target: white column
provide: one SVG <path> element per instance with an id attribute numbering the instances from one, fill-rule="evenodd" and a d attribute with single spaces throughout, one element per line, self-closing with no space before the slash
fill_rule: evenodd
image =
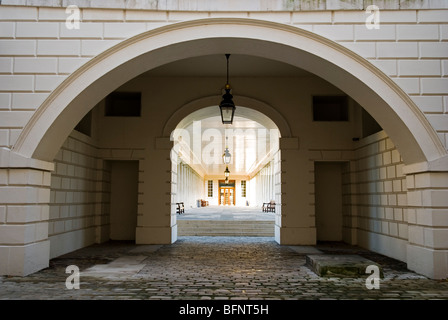
<path id="1" fill-rule="evenodd" d="M 298 138 L 280 138 L 281 162 L 281 204 L 281 216 L 276 217 L 276 239 L 280 244 L 291 245 L 314 245 L 316 242 L 316 234 L 314 205 L 310 195 L 314 193 L 314 185 L 310 183 L 312 178 L 309 173 L 313 171 L 313 162 L 309 160 L 309 153 L 305 150 L 299 150 L 299 143 Z"/>
<path id="2" fill-rule="evenodd" d="M 46 163 L 36 168 L 0 168 L 0 275 L 15 275 L 24 276 L 49 266 L 50 244 L 48 238 L 48 228 L 50 193 L 51 173 L 54 164 Z"/>
<path id="3" fill-rule="evenodd" d="M 409 228 L 409 241 L 407 251 L 407 260 L 408 268 L 431 278 L 438 279 L 446 279 L 448 276 L 448 172 L 428 172 L 408 173 L 406 178 L 408 207 L 407 212 Z"/>
<path id="4" fill-rule="evenodd" d="M 171 181 L 175 179 L 176 163 L 171 161 L 170 154 L 173 144 L 169 137 L 156 138 L 155 148 L 146 150 L 145 160 L 141 161 L 142 167 L 142 175 L 144 183 L 142 186 L 142 211 L 138 216 L 136 232 L 136 244 L 169 244 L 177 241 L 177 226 L 175 206 L 175 196 L 172 192 L 171 185 Z"/>

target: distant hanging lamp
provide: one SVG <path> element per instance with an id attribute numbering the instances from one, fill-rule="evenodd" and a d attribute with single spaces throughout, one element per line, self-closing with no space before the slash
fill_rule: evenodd
<path id="1" fill-rule="evenodd" d="M 222 123 L 225 124 L 232 124 L 233 122 L 234 115 L 235 111 L 235 105 L 233 101 L 233 97 L 230 93 L 231 88 L 229 82 L 229 60 L 230 54 L 226 54 L 227 64 L 227 79 L 226 83 L 225 88 L 226 93 L 222 96 L 223 100 L 221 102 L 219 106 L 221 115 Z"/>
<path id="2" fill-rule="evenodd" d="M 227 141 L 228 137 L 226 137 L 226 147 L 225 149 L 222 158 L 223 156 L 223 163 L 227 165 L 230 164 L 231 160 L 231 155 L 228 148 Z"/>
<path id="3" fill-rule="evenodd" d="M 226 170 L 224 172 L 226 184 L 228 183 L 230 172 L 228 168 L 228 166 L 226 166 Z"/>

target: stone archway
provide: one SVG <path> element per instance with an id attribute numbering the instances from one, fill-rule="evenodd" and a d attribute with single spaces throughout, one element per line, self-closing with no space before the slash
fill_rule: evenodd
<path id="1" fill-rule="evenodd" d="M 430 170 L 447 171 L 447 152 L 431 125 L 405 92 L 393 81 L 366 60 L 339 44 L 310 32 L 291 26 L 265 21 L 245 19 L 204 19 L 173 24 L 143 33 L 120 43 L 92 59 L 67 78 L 46 100 L 36 111 L 23 130 L 11 152 L 5 151 L 1 160 L 5 167 L 32 168 L 43 171 L 51 170 L 44 161 L 51 161 L 73 128 L 81 118 L 109 93 L 144 72 L 171 62 L 197 56 L 230 52 L 261 57 L 286 63 L 313 73 L 331 83 L 352 97 L 369 112 L 386 131 L 397 147 L 407 166 L 407 173 L 416 174 Z M 420 244 L 408 248 L 408 261 L 414 259 L 415 270 L 422 270 L 427 274 L 440 276 L 444 271 L 435 264 L 420 266 L 422 250 L 435 261 L 436 255 L 446 259 L 446 251 L 423 248 Z M 27 248 L 35 257 L 26 262 L 31 267 L 23 267 L 25 273 L 45 266 L 48 246 L 43 236 L 34 242 L 42 247 L 40 256 L 28 245 L 13 246 L 15 250 Z M 415 207 L 430 207 L 439 204 L 421 200 L 428 193 L 433 194 L 433 185 L 422 184 L 423 192 L 419 186 L 416 179 L 411 192 L 412 200 L 407 203 Z M 159 237 L 159 243 L 169 243 L 174 241 L 175 226 L 171 222 L 164 225 L 151 225 L 151 232 Z M 171 146 L 165 132 L 160 132 L 161 137 L 155 143 L 160 153 L 160 164 L 165 164 L 166 155 Z M 286 228 L 281 243 L 290 244 L 289 239 L 301 237 L 300 229 Z M 299 148 L 293 136 L 285 136 L 292 140 L 283 142 L 282 150 Z M 48 197 L 45 184 L 44 192 L 39 192 L 38 187 L 33 187 L 40 202 L 45 203 Z M 313 234 L 308 234 L 300 241 L 305 244 L 312 244 Z M 164 202 L 154 211 L 167 209 Z M 152 241 L 147 238 L 142 238 L 143 242 Z M 147 216 L 145 222 L 150 221 L 152 217 Z M 45 181 L 48 185 L 48 174 Z"/>

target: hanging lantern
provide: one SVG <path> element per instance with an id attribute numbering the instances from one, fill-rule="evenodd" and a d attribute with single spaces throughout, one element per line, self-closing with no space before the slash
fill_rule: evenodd
<path id="1" fill-rule="evenodd" d="M 233 122 L 234 115 L 235 111 L 235 105 L 233 101 L 233 97 L 231 93 L 230 92 L 231 88 L 229 82 L 229 60 L 230 54 L 226 54 L 227 64 L 227 81 L 225 87 L 225 93 L 222 97 L 223 99 L 221 102 L 219 106 L 221 115 L 222 123 L 225 124 L 232 124 Z"/>
<path id="2" fill-rule="evenodd" d="M 226 171 L 225 169 L 224 174 L 227 180 L 229 178 L 230 172 L 228 169 L 228 166 L 226 166 Z"/>

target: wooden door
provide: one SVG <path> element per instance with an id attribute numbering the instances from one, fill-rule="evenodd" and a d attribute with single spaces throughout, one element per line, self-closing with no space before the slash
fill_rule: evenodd
<path id="1" fill-rule="evenodd" d="M 219 184 L 219 205 L 235 205 L 235 182 L 233 181 L 229 181 L 228 185 L 227 183 L 226 185 L 224 181 L 220 181 Z"/>
<path id="2" fill-rule="evenodd" d="M 337 162 L 315 162 L 315 213 L 317 237 L 317 241 L 341 241 L 343 238 L 342 232 L 343 226 L 343 217 L 342 210 L 343 206 L 342 197 L 342 181 L 343 163 Z"/>
<path id="3" fill-rule="evenodd" d="M 139 161 L 111 161 L 110 164 L 111 168 L 110 197 L 110 240 L 135 240 L 136 229 L 137 225 L 138 197 L 138 189 Z"/>

